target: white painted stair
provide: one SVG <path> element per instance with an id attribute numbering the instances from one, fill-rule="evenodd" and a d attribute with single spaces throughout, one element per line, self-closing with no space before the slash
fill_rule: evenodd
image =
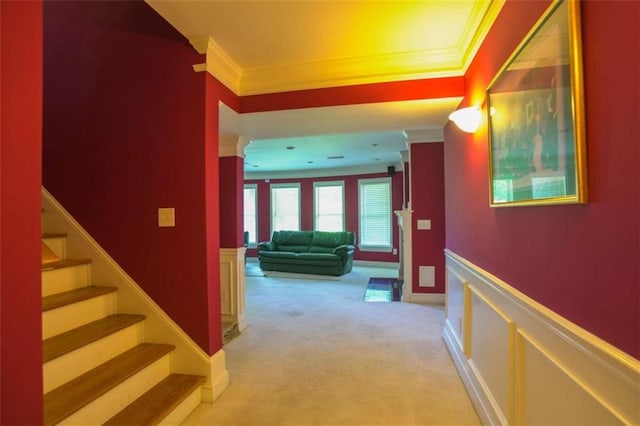
<path id="1" fill-rule="evenodd" d="M 118 287 L 95 285 L 91 280 L 91 259 L 66 259 L 66 235 L 45 233 L 43 237 L 42 290 L 44 424 L 49 425 L 57 424 L 94 425 L 107 424 L 116 425 L 134 425 L 179 424 L 201 403 L 201 388 L 206 378 L 198 375 L 175 374 L 172 370 L 173 345 L 145 342 L 145 315 L 118 312 Z"/>

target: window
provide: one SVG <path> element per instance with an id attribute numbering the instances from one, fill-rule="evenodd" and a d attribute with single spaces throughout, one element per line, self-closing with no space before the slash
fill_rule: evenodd
<path id="1" fill-rule="evenodd" d="M 271 184 L 271 219 L 272 231 L 287 230 L 300 230 L 300 183 L 292 184 Z"/>
<path id="2" fill-rule="evenodd" d="M 249 233 L 249 237 L 248 244 L 257 244 L 257 185 L 253 184 L 248 184 L 244 186 L 244 231 Z"/>
<path id="3" fill-rule="evenodd" d="M 359 245 L 361 250 L 376 251 L 391 251 L 392 247 L 391 220 L 391 178 L 380 178 L 378 179 L 363 179 L 359 180 Z"/>
<path id="4" fill-rule="evenodd" d="M 344 181 L 338 181 L 336 182 L 314 182 L 314 229 L 320 231 L 344 231 Z"/>

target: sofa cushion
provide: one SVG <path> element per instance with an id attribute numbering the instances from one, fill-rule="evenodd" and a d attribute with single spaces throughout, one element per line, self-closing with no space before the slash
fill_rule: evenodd
<path id="1" fill-rule="evenodd" d="M 354 241 L 353 232 L 338 232 L 314 231 L 312 240 L 310 244 L 314 246 L 332 248 L 342 245 L 348 244 L 353 245 Z"/>
<path id="2" fill-rule="evenodd" d="M 313 245 L 309 247 L 309 253 L 321 253 L 332 254 L 334 250 L 334 248 L 329 247 L 325 247 Z"/>
<path id="3" fill-rule="evenodd" d="M 260 253 L 261 258 L 266 258 L 295 260 L 297 253 L 286 251 L 265 251 Z"/>
<path id="4" fill-rule="evenodd" d="M 275 231 L 272 240 L 277 246 L 304 246 L 306 247 L 310 245 L 313 235 L 313 231 Z"/>

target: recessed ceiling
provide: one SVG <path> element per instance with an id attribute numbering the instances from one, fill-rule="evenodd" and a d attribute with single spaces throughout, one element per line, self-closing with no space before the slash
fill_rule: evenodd
<path id="1" fill-rule="evenodd" d="M 478 46 L 503 5 L 504 0 L 336 1 L 327 0 L 285 1 L 271 0 L 239 1 L 147 0 L 148 4 L 188 39 L 199 52 L 206 53 L 206 69 L 239 96 L 368 83 L 463 75 Z M 402 135 L 417 131 L 437 140 L 450 112 L 457 107 L 461 98 L 399 102 L 242 114 L 221 107 L 221 137 L 242 137 L 255 141 L 246 148 L 246 173 L 337 167 L 338 161 L 321 160 L 331 155 L 344 156 L 339 167 L 358 167 L 363 161 L 372 165 L 399 161 L 398 149 L 407 149 Z M 285 161 L 279 150 L 287 146 L 297 146 L 285 154 L 296 158 Z M 378 156 L 369 150 L 372 143 L 377 143 Z"/>

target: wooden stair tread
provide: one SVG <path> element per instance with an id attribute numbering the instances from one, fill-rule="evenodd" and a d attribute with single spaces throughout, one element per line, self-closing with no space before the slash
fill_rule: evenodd
<path id="1" fill-rule="evenodd" d="M 57 261 L 48 263 L 42 265 L 42 271 L 46 271 L 51 270 L 58 269 L 91 263 L 92 259 L 62 259 Z"/>
<path id="2" fill-rule="evenodd" d="M 119 355 L 78 377 L 49 392 L 44 395 L 44 421 L 45 425 L 55 424 L 79 410 L 165 355 L 172 351 L 175 347 L 171 345 L 143 343 Z"/>
<path id="3" fill-rule="evenodd" d="M 49 361 L 72 351 L 116 332 L 145 319 L 145 315 L 119 314 L 115 314 L 68 331 L 52 337 L 48 338 L 43 341 L 43 363 Z"/>
<path id="4" fill-rule="evenodd" d="M 42 233 L 42 239 L 57 238 L 62 238 L 67 236 L 67 234 L 63 233 L 47 232 L 49 233 Z"/>
<path id="5" fill-rule="evenodd" d="M 104 424 L 109 426 L 142 425 L 155 425 L 159 423 L 175 408 L 198 387 L 203 384 L 206 378 L 201 376 L 178 374 L 171 374 L 139 398 L 130 404 Z"/>
<path id="6" fill-rule="evenodd" d="M 42 301 L 42 310 L 43 312 L 72 304 L 78 302 L 86 300 L 106 294 L 117 291 L 118 287 L 92 286 L 88 286 L 59 293 L 44 297 Z"/>

